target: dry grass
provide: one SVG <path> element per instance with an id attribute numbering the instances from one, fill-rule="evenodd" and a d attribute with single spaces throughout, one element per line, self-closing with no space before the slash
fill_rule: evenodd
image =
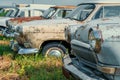
<path id="1" fill-rule="evenodd" d="M 9 45 L 10 43 L 10 41 L 6 41 L 0 40 L 0 45 Z"/>

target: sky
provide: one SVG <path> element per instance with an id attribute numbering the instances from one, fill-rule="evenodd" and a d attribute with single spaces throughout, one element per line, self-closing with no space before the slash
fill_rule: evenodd
<path id="1" fill-rule="evenodd" d="M 0 6 L 4 5 L 2 6 L 8 5 L 12 6 L 13 5 L 21 3 L 21 4 L 25 3 L 26 4 L 34 3 L 41 4 L 48 4 L 61 5 L 78 5 L 76 4 L 81 3 L 81 0 L 0 0 Z"/>
<path id="2" fill-rule="evenodd" d="M 119 2 L 120 4 L 120 0 L 0 0 L 0 6 L 7 6 L 7 5 L 11 6 L 17 4 L 21 4 L 19 3 L 24 4 L 28 4 L 32 3 L 39 4 L 48 4 L 61 5 L 75 5 L 79 4 L 83 2 L 95 1 L 99 2 L 99 1 L 103 2 L 101 1 L 114 2 Z"/>

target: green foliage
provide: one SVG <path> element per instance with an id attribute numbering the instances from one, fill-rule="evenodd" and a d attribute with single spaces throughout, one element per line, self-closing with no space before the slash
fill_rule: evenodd
<path id="1" fill-rule="evenodd" d="M 51 57 L 47 57 L 49 58 L 44 57 L 40 54 L 23 55 L 16 55 L 15 60 L 12 60 L 12 58 L 13 54 L 15 54 L 10 48 L 9 46 L 1 45 L 0 46 L 0 52 L 3 52 L 3 56 L 5 56 L 11 59 L 12 61 L 11 66 L 8 70 L 2 72 L 3 74 L 6 73 L 4 74 L 9 73 L 15 73 L 19 74 L 20 78 L 20 80 L 68 80 L 63 76 L 61 67 L 62 65 L 61 58 Z"/>
<path id="2" fill-rule="evenodd" d="M 14 39 L 14 38 L 2 36 L 0 36 L 0 40 L 4 40 L 9 41 L 12 39 Z"/>

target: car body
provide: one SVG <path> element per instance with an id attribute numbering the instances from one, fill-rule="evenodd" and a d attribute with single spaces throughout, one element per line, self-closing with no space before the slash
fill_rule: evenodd
<path id="1" fill-rule="evenodd" d="M 24 46 L 24 41 L 25 42 L 29 45 L 28 38 L 29 40 L 31 43 L 30 43 L 31 46 L 28 46 L 25 51 L 25 48 L 26 46 L 23 47 L 23 52 L 19 52 L 22 50 L 19 49 L 17 50 L 19 54 L 25 54 L 24 50 L 25 52 L 27 49 L 27 51 L 31 50 L 31 49 L 36 51 L 36 47 L 37 48 L 37 53 L 41 47 L 42 49 L 43 47 L 45 48 L 41 51 L 46 51 L 46 48 L 50 47 L 50 48 L 53 52 L 54 54 L 56 51 L 58 56 L 62 54 L 60 53 L 64 51 L 61 50 L 67 51 L 66 50 L 66 49 L 63 45 L 62 46 L 59 42 L 64 35 L 63 34 L 64 26 L 62 30 L 61 28 L 61 25 L 67 24 L 63 22 L 67 19 L 60 19 L 64 17 L 62 16 L 66 17 L 64 16 L 67 15 L 68 12 L 72 11 L 75 7 L 76 6 L 59 6 L 57 7 L 58 9 L 56 14 L 54 14 L 52 15 L 58 16 L 58 12 L 60 13 L 58 18 L 56 19 L 52 19 L 36 20 L 22 23 L 18 25 L 17 24 L 16 31 L 15 33 L 17 33 L 21 35 L 19 35 L 15 34 L 15 38 L 17 40 L 18 44 L 23 44 Z M 32 35 L 29 37 L 27 37 L 25 41 L 22 40 L 24 39 L 20 36 L 22 35 L 19 32 L 20 29 L 26 36 Z M 40 35 L 40 37 L 35 37 L 35 35 Z M 56 24 L 56 22 L 59 23 L 56 21 L 60 21 L 59 24 Z M 31 52 L 30 53 L 34 53 L 32 52 L 36 53 L 36 52 L 33 51 Z M 70 20 L 66 21 L 69 22 L 69 21 Z M 23 31 L 24 29 L 25 31 L 25 32 Z M 33 45 L 31 45 L 32 42 Z M 58 46 L 59 43 L 59 48 Z M 28 54 L 29 54 L 29 53 L 25 53 Z M 64 44 L 66 44 L 65 42 Z M 52 45 L 52 49 L 51 47 Z M 54 49 L 53 47 L 54 45 Z M 32 28 L 29 28 L 30 27 Z M 49 35 L 51 36 L 48 36 Z M 57 41 L 54 41 L 55 40 Z M 61 49 L 62 47 L 62 50 Z"/>
<path id="2" fill-rule="evenodd" d="M 118 11 L 116 7 L 120 5 L 119 3 L 104 3 L 106 4 L 98 3 L 82 3 L 81 5 L 74 10 L 64 19 L 59 19 L 45 20 L 41 20 L 26 22 L 17 26 L 17 33 L 19 33 L 15 35 L 17 41 L 19 45 L 23 45 L 24 47 L 26 46 L 25 42 L 26 43 L 30 45 L 27 49 L 34 48 L 36 54 L 36 48 L 37 50 L 37 51 L 42 48 L 42 53 L 45 55 L 54 54 L 50 52 L 54 52 L 55 53 L 58 52 L 58 54 L 66 53 L 67 51 L 66 47 L 67 48 L 70 50 L 70 44 L 66 41 L 65 36 L 65 35 L 64 31 L 66 27 L 69 27 L 69 25 L 74 25 L 79 24 L 79 26 L 84 24 L 89 21 L 92 20 L 98 19 L 98 17 L 93 17 L 96 16 L 97 16 L 98 10 L 99 12 L 101 8 L 102 10 L 104 6 L 105 6 L 115 7 L 117 12 Z M 19 52 L 20 50 L 21 49 L 16 50 L 20 53 L 18 54 L 24 54 L 24 52 L 26 48 L 23 48 L 23 52 Z M 58 45 L 62 46 L 62 48 L 60 47 L 58 47 Z M 39 37 L 37 36 L 35 35 L 39 35 Z"/>
<path id="3" fill-rule="evenodd" d="M 119 80 L 120 78 L 119 72 L 120 64 L 119 46 L 120 40 L 119 36 L 120 32 L 119 30 L 120 26 L 120 18 L 118 17 L 110 17 L 105 20 L 103 19 L 99 19 L 91 21 L 86 24 L 82 26 L 77 29 L 75 34 L 75 38 L 71 40 L 71 55 L 69 56 L 70 55 L 65 56 L 63 60 L 64 64 L 63 69 L 64 75 L 67 76 L 71 74 L 71 75 L 75 77 L 73 78 L 87 80 L 87 79 L 94 80 Z M 65 74 L 66 72 L 67 74 L 67 75 Z M 73 71 L 72 69 L 73 67 Z M 70 64 L 71 63 L 73 64 Z M 77 73 L 79 74 L 76 74 Z"/>
<path id="4" fill-rule="evenodd" d="M 91 12 L 90 13 L 88 17 L 84 17 L 87 15 L 84 15 L 89 13 L 85 13 L 81 16 L 85 18 L 86 19 L 82 19 L 84 20 L 80 23 L 82 24 L 72 25 L 70 25 L 66 27 L 65 31 L 65 35 L 67 42 L 71 43 L 70 42 L 73 38 L 74 40 L 74 36 L 75 32 L 79 26 L 80 26 L 86 23 L 87 22 L 92 21 L 90 20 L 95 20 L 100 18 L 107 19 L 107 17 L 112 17 L 119 16 L 119 12 L 120 8 L 119 10 L 120 5 L 119 1 L 117 4 L 116 2 L 112 3 L 108 2 L 104 3 L 104 1 L 101 3 L 97 2 L 99 3 L 90 3 L 94 5 L 93 7 L 94 7 L 93 11 Z M 83 11 L 85 12 L 89 11 L 87 10 L 87 9 Z"/>
<path id="5" fill-rule="evenodd" d="M 7 24 L 6 25 L 8 26 L 8 30 L 5 30 L 7 31 L 3 33 L 5 37 L 6 36 L 9 37 L 13 37 L 14 36 L 14 32 L 16 28 L 16 25 L 21 24 L 19 23 L 27 22 L 35 20 L 51 19 L 59 19 L 57 18 L 61 19 L 64 18 L 68 13 L 69 15 L 69 12 L 73 10 L 75 7 L 75 6 L 68 5 L 70 6 L 66 5 L 68 6 L 53 6 L 49 8 L 49 9 L 44 12 L 42 16 L 38 16 L 26 17 L 17 18 L 11 19 L 6 22 Z M 9 29 L 9 33 L 8 31 Z M 10 32 L 11 30 L 11 34 Z"/>

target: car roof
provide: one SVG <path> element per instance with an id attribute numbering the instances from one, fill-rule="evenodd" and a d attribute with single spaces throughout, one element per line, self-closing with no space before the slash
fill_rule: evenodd
<path id="1" fill-rule="evenodd" d="M 60 6 L 54 6 L 51 8 L 55 8 L 64 9 L 72 9 L 76 8 L 76 6 L 70 5 L 62 5 Z"/>

